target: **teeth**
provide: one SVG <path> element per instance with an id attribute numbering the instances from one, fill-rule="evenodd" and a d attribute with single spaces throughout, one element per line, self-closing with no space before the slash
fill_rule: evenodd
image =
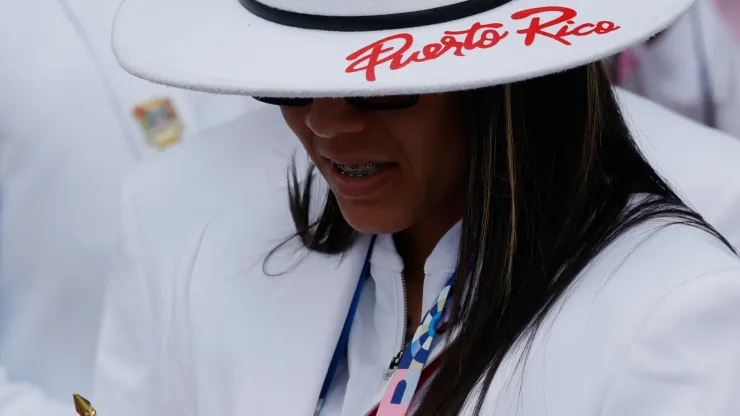
<path id="1" fill-rule="evenodd" d="M 381 167 L 382 166 L 377 165 L 374 163 L 347 165 L 336 162 L 333 162 L 334 164 L 343 175 L 351 177 L 361 177 L 372 176 L 378 173 Z"/>

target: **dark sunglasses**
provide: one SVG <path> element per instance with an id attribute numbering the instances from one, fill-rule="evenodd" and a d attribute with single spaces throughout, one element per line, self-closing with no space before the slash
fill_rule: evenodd
<path id="1" fill-rule="evenodd" d="M 419 100 L 419 95 L 394 95 L 390 96 L 370 97 L 349 97 L 344 99 L 357 109 L 370 110 L 379 110 L 384 111 L 401 110 L 409 108 L 417 104 Z M 264 97 L 253 97 L 254 99 L 263 103 L 280 106 L 297 107 L 310 105 L 314 98 L 286 98 Z"/>

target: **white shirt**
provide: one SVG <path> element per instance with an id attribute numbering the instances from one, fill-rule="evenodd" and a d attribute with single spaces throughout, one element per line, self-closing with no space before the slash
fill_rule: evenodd
<path id="1" fill-rule="evenodd" d="M 247 97 L 228 97 L 189 92 L 155 85 L 132 77 L 119 68 L 110 49 L 110 31 L 118 0 L 62 0 L 54 1 L 5 1 L 0 8 L 0 415 L 74 415 L 71 393 L 91 394 L 92 372 L 104 289 L 115 252 L 120 206 L 120 188 L 124 176 L 142 160 L 157 156 L 164 151 L 148 144 L 141 127 L 131 115 L 133 107 L 153 98 L 170 98 L 185 128 L 180 142 L 190 142 L 198 133 L 234 119 L 259 106 Z"/>
<path id="2" fill-rule="evenodd" d="M 294 232 L 284 194 L 285 155 L 299 144 L 274 110 L 246 122 L 224 128 L 207 154 L 202 146 L 192 146 L 133 174 L 128 183 L 123 215 L 123 255 L 118 274 L 109 288 L 103 323 L 93 405 L 105 416 L 166 416 L 279 414 L 288 416 L 312 414 L 365 257 L 370 237 L 364 235 L 341 262 L 335 257 L 309 254 L 293 269 L 295 240 L 266 265 L 268 273 L 287 272 L 266 277 L 261 266 L 267 252 Z M 506 390 L 522 350 L 518 344 L 506 358 L 486 397 L 483 415 L 572 416 L 736 415 L 740 407 L 735 393 L 740 386 L 740 331 L 740 262 L 719 241 L 702 231 L 684 225 L 658 230 L 654 221 L 629 231 L 612 244 L 585 270 L 572 291 L 545 321 L 546 330 L 535 340 L 521 384 Z M 740 187 L 728 184 L 725 164 L 717 164 L 715 151 L 728 157 L 738 154 L 737 142 L 628 94 L 622 94 L 623 108 L 641 143 L 668 178 L 710 221 L 730 230 L 739 205 Z M 360 415 L 369 410 L 383 391 L 383 376 L 402 336 L 402 307 L 399 299 L 400 259 L 385 235 L 372 259 L 372 281 L 363 294 L 351 336 L 349 354 L 328 397 L 327 415 Z M 425 307 L 446 278 L 455 244 L 445 236 L 426 263 Z M 173 238 L 184 240 L 187 233 L 192 236 L 175 267 L 169 245 Z M 246 151 L 248 140 L 259 140 L 270 148 L 265 154 Z M 671 368 L 683 370 L 682 383 L 671 383 Z M 190 207 L 179 211 L 177 220 L 166 220 L 175 207 Z M 163 199 L 160 186 L 178 191 Z M 197 186 L 188 186 L 190 177 L 202 177 Z M 150 177 L 166 177 L 165 183 L 151 183 Z M 176 175 L 187 167 L 189 172 L 183 179 Z M 522 392 L 522 402 L 510 394 Z"/>
<path id="3" fill-rule="evenodd" d="M 322 414 L 350 415 L 366 413 L 378 403 L 389 382 L 386 375 L 391 359 L 397 355 L 403 346 L 405 335 L 405 300 L 403 276 L 404 263 L 396 250 L 392 235 L 379 235 L 376 241 L 370 261 L 371 266 L 368 280 L 364 286 L 350 333 L 347 358 L 341 361 L 327 395 Z M 408 313 L 420 312 L 421 316 L 428 311 L 456 268 L 458 243 L 462 224 L 458 223 L 444 235 L 425 262 L 421 310 Z M 442 352 L 444 344 L 439 342 L 440 337 L 435 337 L 427 364 L 431 363 Z M 417 328 L 408 328 L 413 332 Z"/>

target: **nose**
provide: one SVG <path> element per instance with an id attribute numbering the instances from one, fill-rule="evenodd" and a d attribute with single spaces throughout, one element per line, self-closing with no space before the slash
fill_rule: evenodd
<path id="1" fill-rule="evenodd" d="M 364 130 L 367 126 L 368 121 L 366 115 L 360 110 L 354 107 L 344 99 L 338 98 L 318 98 L 313 100 L 311 107 L 305 117 L 305 123 L 317 137 L 330 138 L 349 133 L 358 133 Z"/>

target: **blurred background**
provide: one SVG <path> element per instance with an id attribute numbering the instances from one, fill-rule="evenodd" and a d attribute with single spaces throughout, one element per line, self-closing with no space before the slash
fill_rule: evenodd
<path id="1" fill-rule="evenodd" d="M 74 415 L 71 391 L 90 396 L 95 347 L 104 288 L 115 258 L 121 188 L 125 177 L 146 161 L 171 152 L 189 141 L 208 140 L 208 131 L 245 117 L 263 105 L 247 97 L 221 96 L 177 90 L 138 80 L 119 68 L 110 47 L 111 26 L 119 0 L 51 0 L 39 2 L 29 0 L 0 2 L 0 416 L 39 415 L 49 416 Z M 613 82 L 687 117 L 740 139 L 740 0 L 698 0 L 695 6 L 672 26 L 649 41 L 605 61 Z"/>

